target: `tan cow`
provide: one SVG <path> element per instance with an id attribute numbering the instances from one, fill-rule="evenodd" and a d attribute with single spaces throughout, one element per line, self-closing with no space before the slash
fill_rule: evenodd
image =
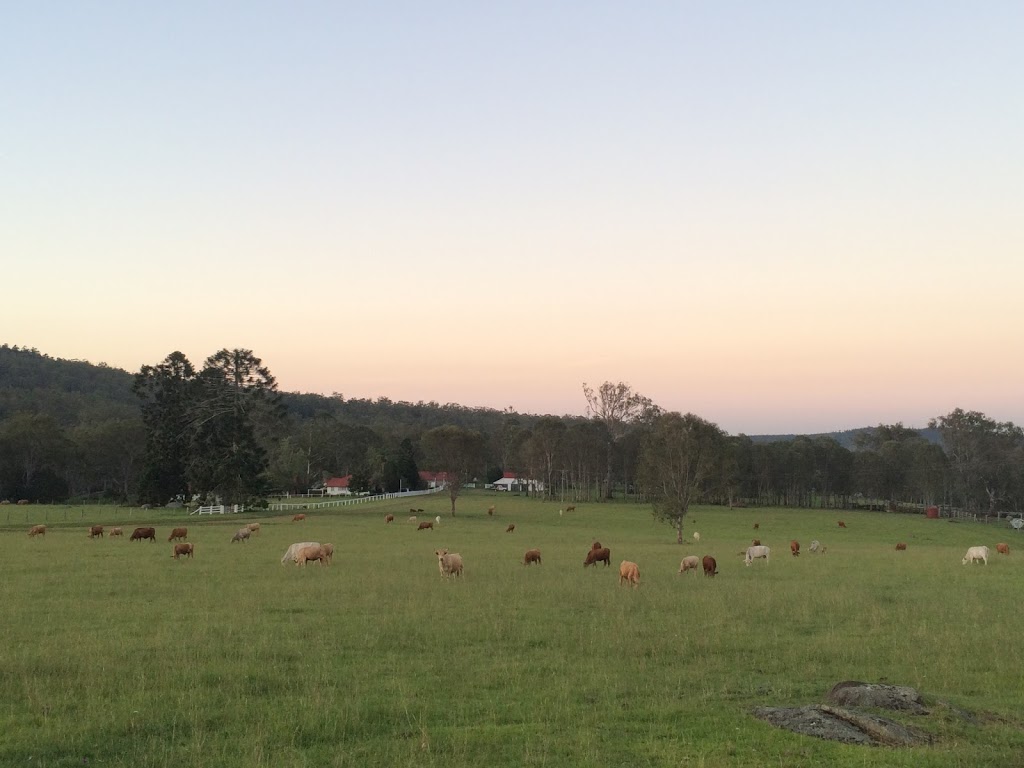
<path id="1" fill-rule="evenodd" d="M 251 533 L 258 535 L 261 529 L 261 525 L 258 521 L 253 523 L 250 523 L 246 526 Z"/>
<path id="2" fill-rule="evenodd" d="M 47 527 L 45 524 L 39 524 L 31 527 L 28 533 L 28 537 L 34 537 L 38 535 L 45 535 Z"/>
<path id="3" fill-rule="evenodd" d="M 103 537 L 104 533 L 104 526 L 100 525 L 95 525 L 90 527 L 89 532 L 89 538 L 93 539 L 97 537 Z"/>
<path id="4" fill-rule="evenodd" d="M 326 555 L 322 546 L 318 545 L 316 546 L 306 546 L 297 551 L 295 555 L 295 561 L 297 566 L 304 566 L 310 561 L 316 561 L 322 565 Z"/>
<path id="5" fill-rule="evenodd" d="M 389 514 L 385 516 L 385 523 L 388 524 L 392 523 L 395 519 L 393 514 Z"/>
<path id="6" fill-rule="evenodd" d="M 682 559 L 678 573 L 683 573 L 692 570 L 696 573 L 700 565 L 700 559 L 696 556 L 687 556 Z"/>
<path id="7" fill-rule="evenodd" d="M 194 546 L 192 543 L 174 543 L 174 551 L 172 557 L 175 559 L 180 559 L 180 556 L 184 555 L 189 558 L 193 558 Z"/>
<path id="8" fill-rule="evenodd" d="M 121 527 L 112 527 L 108 533 L 109 537 L 120 537 L 124 534 Z"/>
<path id="9" fill-rule="evenodd" d="M 251 532 L 248 527 L 244 527 L 237 530 L 231 540 L 231 544 L 237 541 L 245 543 L 250 537 Z"/>
<path id="10" fill-rule="evenodd" d="M 320 546 L 323 552 L 323 557 L 322 562 L 326 565 L 330 565 L 333 558 L 334 550 L 334 545 L 331 543 L 325 543 Z"/>
<path id="11" fill-rule="evenodd" d="M 463 561 L 461 555 L 457 553 L 449 553 L 447 549 L 435 550 L 438 561 L 439 570 L 442 576 L 446 577 L 455 576 L 461 576 L 463 571 Z"/>
<path id="12" fill-rule="evenodd" d="M 178 527 L 173 529 L 168 539 L 168 542 L 187 539 L 188 532 L 186 527 Z"/>
<path id="13" fill-rule="evenodd" d="M 306 541 L 308 542 L 303 542 L 293 543 L 286 551 L 281 560 L 282 565 L 289 561 L 289 560 L 294 561 L 299 550 L 309 547 L 315 547 L 319 548 L 321 546 L 319 542 Z"/>
<path id="14" fill-rule="evenodd" d="M 1006 543 L 997 543 L 996 548 L 998 554 L 1010 555 L 1010 550 L 1009 545 Z"/>
<path id="15" fill-rule="evenodd" d="M 303 521 L 306 519 L 306 515 L 304 513 L 300 513 L 295 515 L 294 515 L 292 519 L 293 522 L 299 521 Z"/>
<path id="16" fill-rule="evenodd" d="M 620 569 L 619 584 L 620 586 L 625 582 L 629 584 L 634 588 L 638 588 L 640 584 L 640 575 L 638 565 L 630 561 L 622 561 L 620 564 Z"/>

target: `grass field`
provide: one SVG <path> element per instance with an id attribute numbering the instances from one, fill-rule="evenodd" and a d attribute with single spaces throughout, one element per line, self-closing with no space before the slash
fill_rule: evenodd
<path id="1" fill-rule="evenodd" d="M 312 512 L 304 523 L 291 523 L 291 515 L 191 519 L 182 512 L 65 508 L 17 508 L 0 533 L 0 766 L 268 766 L 1003 766 L 1024 764 L 1024 589 L 1024 537 L 1009 529 L 882 513 L 696 508 L 688 524 L 703 540 L 678 547 L 671 529 L 654 521 L 645 506 L 590 504 L 559 517 L 557 504 L 484 493 L 463 496 L 453 520 L 444 496 L 416 498 L 412 504 L 443 518 L 438 530 L 418 532 L 407 522 L 408 500 Z M 913 685 L 930 697 L 997 716 L 969 724 L 941 706 L 928 718 L 899 717 L 934 734 L 934 746 L 900 750 L 839 745 L 779 731 L 749 715 L 756 705 L 796 706 L 818 702 L 834 683 L 849 679 Z M 282 566 L 279 560 L 290 542 L 306 540 L 333 541 L 337 552 L 330 568 Z M 969 568 L 959 561 L 968 546 L 1009 541 L 1012 553 Z M 721 573 L 714 579 L 676 573 L 685 554 L 715 555 Z M 173 525 L 188 525 L 196 559 L 176 563 L 166 540 Z M 755 520 L 773 561 L 746 569 L 738 553 L 750 543 Z M 433 551 L 442 546 L 464 555 L 463 579 L 443 581 Z M 581 568 L 585 553 L 595 538 L 612 549 L 612 568 Z M 643 585 L 636 591 L 617 585 L 617 564 L 624 558 L 639 563 Z M 124 525 L 125 540 L 88 540 L 90 524 Z M 235 527 L 258 518 L 264 530 L 248 543 L 229 543 Z M 158 543 L 128 542 L 127 533 L 135 524 L 157 525 Z M 45 518 L 51 526 L 44 538 L 27 538 L 28 525 Z M 534 546 L 543 552 L 543 565 L 523 567 L 522 554 Z M 814 537 L 829 548 L 823 557 L 805 551 Z M 786 549 L 795 537 L 806 553 L 794 560 Z"/>

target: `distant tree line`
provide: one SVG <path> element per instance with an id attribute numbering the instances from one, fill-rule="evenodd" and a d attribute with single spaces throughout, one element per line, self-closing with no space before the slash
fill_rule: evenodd
<path id="1" fill-rule="evenodd" d="M 220 350 L 196 368 L 178 351 L 134 374 L 109 367 L 52 358 L 35 350 L 0 345 L 0 498 L 51 501 L 92 499 L 160 503 L 196 495 L 227 502 L 252 500 L 273 493 L 303 493 L 334 476 L 350 476 L 355 491 L 393 491 L 417 488 L 420 469 L 446 472 L 454 485 L 493 482 L 505 472 L 543 483 L 537 495 L 560 503 L 620 498 L 652 504 L 656 514 L 679 530 L 690 504 L 847 508 L 869 500 L 890 505 L 947 504 L 982 513 L 1024 511 L 1024 437 L 1019 427 L 959 408 L 928 425 L 941 436 L 941 446 L 899 423 L 859 431 L 849 449 L 827 435 L 761 443 L 745 435 L 731 436 L 696 415 L 667 413 L 622 382 L 582 387 L 587 417 L 518 414 L 513 411 L 445 404 L 279 392 L 273 376 L 249 350 Z"/>

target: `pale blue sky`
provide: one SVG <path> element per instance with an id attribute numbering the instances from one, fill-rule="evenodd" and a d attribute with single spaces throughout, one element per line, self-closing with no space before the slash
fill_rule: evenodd
<path id="1" fill-rule="evenodd" d="M 136 370 L 178 348 L 197 361 L 225 345 L 253 348 L 287 389 L 518 408 L 535 412 L 581 412 L 583 381 L 625 380 L 666 407 L 697 412 L 733 432 L 816 431 L 900 420 L 917 424 L 959 406 L 1024 423 L 1021 287 L 1024 283 L 1023 4 L 990 2 L 969 8 L 925 3 L 516 3 L 263 3 L 39 3 L 0 6 L 0 243 L 7 291 L 0 309 L 1 340 Z"/>

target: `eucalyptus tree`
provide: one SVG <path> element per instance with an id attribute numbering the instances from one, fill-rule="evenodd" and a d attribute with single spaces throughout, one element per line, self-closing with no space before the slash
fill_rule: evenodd
<path id="1" fill-rule="evenodd" d="M 587 412 L 589 416 L 605 425 L 608 433 L 608 440 L 606 444 L 606 459 L 604 489 L 605 498 L 612 498 L 614 485 L 614 464 L 616 444 L 622 439 L 631 425 L 641 420 L 653 418 L 661 411 L 650 399 L 633 391 L 629 384 L 622 382 L 614 383 L 606 381 L 596 389 L 583 382 L 583 390 L 587 403 Z"/>
<path id="2" fill-rule="evenodd" d="M 456 515 L 456 502 L 464 485 L 484 466 L 484 440 L 480 432 L 452 425 L 444 425 L 425 431 L 421 439 L 421 445 L 425 458 L 425 464 L 437 472 L 444 473 L 444 480 L 450 499 L 452 516 Z"/>

